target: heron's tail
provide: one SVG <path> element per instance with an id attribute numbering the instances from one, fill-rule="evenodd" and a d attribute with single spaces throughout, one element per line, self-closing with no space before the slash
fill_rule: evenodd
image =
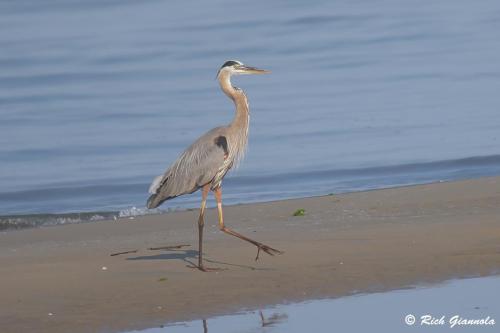
<path id="1" fill-rule="evenodd" d="M 157 207 L 162 203 L 158 200 L 158 194 L 153 194 L 148 198 L 147 203 L 147 207 L 148 209 L 152 209 Z"/>
<path id="2" fill-rule="evenodd" d="M 164 202 L 170 199 L 177 197 L 177 195 L 171 196 L 165 196 L 160 193 L 156 193 L 158 194 L 153 194 L 148 198 L 147 203 L 147 208 L 150 209 L 156 208 L 162 204 Z"/>
<path id="3" fill-rule="evenodd" d="M 168 187 L 168 182 L 163 180 L 164 176 L 157 176 L 153 181 L 149 189 L 149 191 L 152 195 L 148 198 L 147 203 L 147 208 L 150 209 L 155 208 L 162 204 L 165 201 L 171 198 L 166 192 L 166 188 L 163 188 L 163 192 L 160 187 Z M 168 181 L 168 176 L 167 179 Z"/>
<path id="4" fill-rule="evenodd" d="M 159 177 L 157 177 L 153 183 L 150 189 L 150 193 L 153 192 L 151 196 L 147 199 L 147 208 L 152 209 L 157 207 L 167 200 L 172 199 L 184 194 L 192 193 L 201 187 L 195 186 L 187 190 L 180 189 L 175 187 L 175 182 L 170 182 L 170 177 L 169 177 L 161 183 L 158 181 Z"/>

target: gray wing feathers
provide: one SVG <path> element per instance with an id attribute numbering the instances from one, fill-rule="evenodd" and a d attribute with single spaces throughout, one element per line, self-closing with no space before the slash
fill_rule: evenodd
<path id="1" fill-rule="evenodd" d="M 152 194 L 148 201 L 148 208 L 154 208 L 160 205 L 164 201 L 184 194 L 191 193 L 208 183 L 215 177 L 224 162 L 225 149 L 216 141 L 223 133 L 223 128 L 217 128 L 210 131 L 201 137 L 185 150 L 182 154 L 171 166 L 164 175 L 156 177 L 151 185 L 150 190 Z"/>

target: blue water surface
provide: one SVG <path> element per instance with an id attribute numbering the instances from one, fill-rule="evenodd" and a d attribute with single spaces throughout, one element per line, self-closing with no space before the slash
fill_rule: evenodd
<path id="1" fill-rule="evenodd" d="M 233 107 L 214 79 L 219 66 L 227 59 L 238 59 L 246 63 L 271 70 L 272 75 L 236 77 L 234 83 L 248 92 L 251 110 L 250 144 L 247 156 L 240 168 L 225 179 L 225 203 L 242 203 L 500 174 L 500 33 L 500 1 L 445 0 L 441 1 L 238 1 L 230 0 L 185 2 L 163 1 L 130 1 L 24 0 L 0 2 L 0 215 L 122 210 L 145 205 L 148 185 L 201 133 L 232 120 Z M 197 206 L 198 195 L 175 199 L 165 207 Z"/>

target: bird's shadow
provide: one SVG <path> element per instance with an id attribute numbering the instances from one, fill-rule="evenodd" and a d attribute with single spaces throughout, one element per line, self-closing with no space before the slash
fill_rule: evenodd
<path id="1" fill-rule="evenodd" d="M 193 264 L 190 259 L 196 259 L 198 255 L 198 251 L 192 250 L 172 250 L 168 251 L 174 253 L 164 253 L 153 255 L 144 256 L 130 257 L 125 260 L 180 260 L 187 263 L 191 265 Z"/>
<path id="2" fill-rule="evenodd" d="M 171 253 L 164 253 L 152 255 L 132 257 L 126 258 L 126 260 L 178 260 L 182 261 L 191 266 L 196 266 L 195 262 L 197 262 L 198 255 L 198 251 L 194 250 L 166 250 Z M 271 270 L 268 268 L 259 268 L 252 266 L 248 265 L 244 265 L 226 262 L 210 259 L 208 258 L 203 260 L 210 263 L 215 263 L 223 265 L 243 268 L 251 270 Z"/>

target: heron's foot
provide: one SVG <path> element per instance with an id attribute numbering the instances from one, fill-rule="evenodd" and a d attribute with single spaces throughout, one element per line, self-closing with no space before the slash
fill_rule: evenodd
<path id="1" fill-rule="evenodd" d="M 256 262 L 259 258 L 259 255 L 261 250 L 268 254 L 269 255 L 273 256 L 276 255 L 280 255 L 284 253 L 283 251 L 278 250 L 266 245 L 259 242 L 255 242 L 255 244 L 257 247 L 257 254 L 255 260 Z"/>
<path id="2" fill-rule="evenodd" d="M 190 268 L 197 269 L 203 272 L 217 272 L 226 270 L 228 269 L 223 268 L 211 267 L 207 267 L 203 265 L 186 265 L 186 267 Z"/>
<path id="3" fill-rule="evenodd" d="M 285 252 L 280 251 L 262 243 L 256 241 L 236 232 L 224 226 L 223 225 L 220 229 L 224 232 L 231 235 L 239 238 L 252 244 L 256 246 L 258 250 L 255 260 L 257 261 L 259 259 L 259 255 L 261 250 L 268 254 L 272 256 L 282 254 Z"/>

